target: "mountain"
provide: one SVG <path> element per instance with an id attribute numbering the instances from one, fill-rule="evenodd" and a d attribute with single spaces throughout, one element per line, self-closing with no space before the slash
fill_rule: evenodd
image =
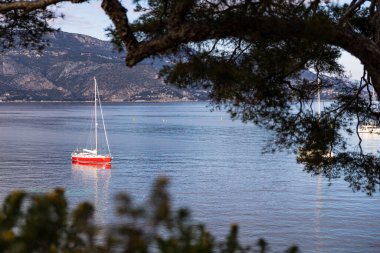
<path id="1" fill-rule="evenodd" d="M 102 100 L 109 101 L 176 101 L 199 100 L 207 99 L 207 92 L 202 90 L 180 89 L 164 84 L 157 74 L 160 67 L 166 63 L 162 60 L 146 60 L 132 68 L 126 67 L 123 59 L 125 55 L 115 52 L 111 43 L 93 38 L 89 36 L 62 32 L 47 34 L 49 45 L 42 52 L 20 48 L 0 52 L 0 100 L 5 101 L 21 100 L 26 101 L 76 101 L 91 100 L 93 95 L 93 77 L 96 76 Z"/>
<path id="2" fill-rule="evenodd" d="M 49 45 L 42 52 L 19 48 L 0 52 L 0 101 L 13 101 L 17 100 L 26 101 L 79 101 L 92 100 L 93 92 L 93 76 L 97 78 L 101 96 L 103 101 L 175 101 L 204 100 L 208 99 L 208 91 L 193 89 L 180 89 L 164 84 L 157 74 L 159 69 L 168 62 L 162 59 L 146 60 L 132 68 L 126 67 L 124 61 L 125 53 L 120 54 L 113 49 L 113 45 L 109 42 L 100 40 L 84 35 L 61 32 L 57 32 L 46 35 Z M 323 99 L 331 99 L 339 93 L 342 87 L 346 85 L 348 81 L 324 76 L 320 78 L 326 83 L 332 84 L 330 88 L 323 88 L 321 95 Z M 309 71 L 302 71 L 301 77 L 310 81 L 316 79 L 316 75 Z"/>

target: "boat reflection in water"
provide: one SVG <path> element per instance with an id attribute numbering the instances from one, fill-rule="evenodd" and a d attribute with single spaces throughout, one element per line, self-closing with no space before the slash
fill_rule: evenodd
<path id="1" fill-rule="evenodd" d="M 106 169 L 111 169 L 111 163 L 90 163 L 74 162 L 73 160 L 72 165 L 72 169 L 81 170 L 89 170 Z"/>
<path id="2" fill-rule="evenodd" d="M 77 163 L 72 162 L 72 177 L 76 184 L 81 186 L 75 190 L 80 191 L 80 195 L 77 203 L 79 202 L 88 201 L 94 205 L 95 209 L 95 219 L 98 224 L 107 224 L 108 220 L 105 219 L 108 217 L 101 214 L 108 213 L 112 213 L 112 210 L 108 210 L 111 206 L 111 199 L 112 201 L 109 185 L 111 177 L 111 163 L 98 163 L 93 164 L 85 163 L 87 164 Z"/>
<path id="3" fill-rule="evenodd" d="M 316 199 L 315 198 L 314 219 L 314 228 L 315 238 L 314 236 L 315 244 L 315 252 L 322 252 L 323 250 L 324 233 L 321 231 L 321 213 L 323 210 L 323 201 L 324 199 L 321 184 L 321 178 L 321 174 L 317 174 L 319 175 L 316 175 L 316 191 L 315 195 Z"/>

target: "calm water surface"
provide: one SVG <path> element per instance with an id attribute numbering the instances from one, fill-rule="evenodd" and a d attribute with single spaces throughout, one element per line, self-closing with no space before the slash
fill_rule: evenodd
<path id="1" fill-rule="evenodd" d="M 143 201 L 149 195 L 150 187 L 157 176 L 164 175 L 170 178 L 170 188 L 175 206 L 190 206 L 194 219 L 205 223 L 211 231 L 221 238 L 228 232 L 230 223 L 239 223 L 243 242 L 253 245 L 260 236 L 267 239 L 273 251 L 278 252 L 293 244 L 298 244 L 303 252 L 380 252 L 380 203 L 379 194 L 369 198 L 363 193 L 353 193 L 346 182 L 339 180 L 333 181 L 331 187 L 325 178 L 311 176 L 302 171 L 302 167 L 295 162 L 294 156 L 286 153 L 262 154 L 261 150 L 271 133 L 252 125 L 229 121 L 229 116 L 222 112 L 212 112 L 202 103 L 156 104 L 112 104 L 103 106 L 114 161 L 110 170 L 72 167 L 69 155 L 87 133 L 91 104 L 50 103 L 32 104 L 0 104 L 0 203 L 11 190 L 22 189 L 34 192 L 42 192 L 57 187 L 64 187 L 71 205 L 88 199 L 97 206 L 96 218 L 99 223 L 110 224 L 113 211 L 113 198 L 117 192 L 128 191 L 138 201 Z M 380 137 L 366 136 L 363 143 L 367 150 L 377 152 Z"/>

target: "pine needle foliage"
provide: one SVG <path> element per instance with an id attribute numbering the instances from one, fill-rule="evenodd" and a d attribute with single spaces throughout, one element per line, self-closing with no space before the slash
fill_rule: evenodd
<path id="1" fill-rule="evenodd" d="M 140 205 L 134 204 L 129 195 L 125 193 L 118 195 L 116 199 L 117 203 L 116 213 L 117 217 L 116 225 L 102 227 L 94 223 L 94 207 L 89 203 L 85 202 L 78 205 L 70 211 L 62 189 L 57 189 L 45 194 L 31 194 L 23 192 L 13 192 L 6 198 L 0 211 L 0 252 L 9 253 L 119 253 L 159 253 L 239 253 L 270 252 L 268 244 L 261 238 L 256 245 L 244 246 L 239 242 L 238 226 L 234 224 L 231 225 L 230 231 L 224 240 L 218 241 L 206 227 L 207 226 L 193 222 L 188 210 L 181 208 L 173 211 L 167 188 L 167 178 L 159 178 L 154 185 L 149 199 L 146 204 Z M 298 248 L 292 245 L 286 252 L 298 252 Z"/>

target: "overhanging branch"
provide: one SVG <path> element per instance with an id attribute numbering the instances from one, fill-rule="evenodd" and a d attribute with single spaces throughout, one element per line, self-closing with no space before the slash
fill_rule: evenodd
<path id="1" fill-rule="evenodd" d="M 361 7 L 367 0 L 353 0 L 350 5 L 346 11 L 343 15 L 339 22 L 341 24 L 343 24 L 350 18 L 354 15 L 357 9 Z"/>
<path id="2" fill-rule="evenodd" d="M 213 16 L 205 21 L 185 17 L 196 7 L 196 2 L 191 0 L 182 2 L 178 0 L 172 11 L 177 13 L 168 13 L 170 20 L 178 20 L 178 24 L 169 23 L 160 28 L 159 35 L 155 30 L 146 32 L 156 36 L 147 36 L 148 39 L 138 42 L 134 33 L 143 31 L 133 31 L 127 17 L 127 11 L 118 0 L 103 0 L 102 7 L 110 18 L 115 26 L 117 34 L 127 49 L 126 64 L 131 67 L 148 57 L 163 54 L 172 49 L 178 48 L 181 44 L 202 42 L 212 40 L 235 38 L 245 40 L 249 43 L 261 40 L 281 41 L 289 37 L 332 45 L 343 49 L 360 59 L 367 68 L 372 78 L 376 91 L 380 92 L 380 75 L 378 69 L 380 54 L 380 47 L 370 38 L 353 30 L 349 27 L 345 27 L 330 20 L 327 16 L 317 15 L 306 19 L 296 15 L 284 17 L 280 16 L 265 16 L 257 12 L 233 11 Z M 355 12 L 366 0 L 355 0 L 347 10 L 345 18 Z M 150 28 L 155 27 L 150 24 Z"/>
<path id="3" fill-rule="evenodd" d="M 103 0 L 101 5 L 103 9 L 112 21 L 115 27 L 117 34 L 125 45 L 128 51 L 133 51 L 136 47 L 138 43 L 137 40 L 132 31 L 127 17 L 127 9 L 117 0 Z"/>
<path id="4" fill-rule="evenodd" d="M 36 1 L 23 1 L 4 3 L 0 3 L 0 13 L 4 13 L 13 10 L 23 10 L 28 12 L 39 9 L 44 9 L 49 6 L 52 5 L 63 2 L 80 3 L 86 2 L 88 0 L 38 0 Z"/>

